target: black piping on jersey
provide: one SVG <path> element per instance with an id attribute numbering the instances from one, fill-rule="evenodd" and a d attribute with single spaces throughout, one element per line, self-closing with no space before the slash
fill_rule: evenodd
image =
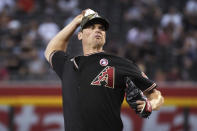
<path id="1" fill-rule="evenodd" d="M 53 68 L 52 63 L 52 56 L 53 56 L 56 51 L 57 53 L 57 50 L 56 50 L 52 51 L 52 52 L 49 56 L 49 62 L 52 68 Z"/>
<path id="2" fill-rule="evenodd" d="M 153 89 L 157 86 L 156 83 L 153 83 L 151 86 L 144 91 L 142 92 L 147 92 Z"/>

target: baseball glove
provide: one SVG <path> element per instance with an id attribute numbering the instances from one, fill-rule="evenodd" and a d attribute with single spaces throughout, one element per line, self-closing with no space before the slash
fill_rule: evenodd
<path id="1" fill-rule="evenodd" d="M 126 77 L 126 86 L 125 90 L 126 96 L 126 100 L 127 102 L 130 106 L 136 113 L 137 114 L 141 117 L 143 118 L 147 118 L 151 115 L 152 109 L 150 102 L 148 100 L 141 90 L 135 86 L 135 85 L 129 77 Z M 138 103 L 137 105 L 136 101 L 138 100 L 145 101 L 145 103 L 144 108 L 140 111 L 137 110 Z"/>

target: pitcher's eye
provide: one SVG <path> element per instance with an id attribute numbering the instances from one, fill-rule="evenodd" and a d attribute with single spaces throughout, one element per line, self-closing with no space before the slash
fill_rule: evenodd
<path id="1" fill-rule="evenodd" d="M 93 24 L 88 24 L 86 25 L 85 25 L 84 29 L 93 29 Z"/>
<path id="2" fill-rule="evenodd" d="M 89 25 L 86 27 L 93 30 L 95 27 L 94 25 Z"/>
<path id="3" fill-rule="evenodd" d="M 103 25 L 98 28 L 101 29 L 103 31 L 105 31 L 105 27 Z"/>

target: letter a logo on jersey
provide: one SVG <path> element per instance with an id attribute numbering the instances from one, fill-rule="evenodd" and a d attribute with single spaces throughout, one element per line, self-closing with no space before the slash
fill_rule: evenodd
<path id="1" fill-rule="evenodd" d="M 99 74 L 91 83 L 91 85 L 95 85 L 102 86 L 110 88 L 114 88 L 114 84 L 115 76 L 114 71 L 115 73 L 115 68 L 113 67 L 107 66 L 106 68 L 102 70 Z"/>

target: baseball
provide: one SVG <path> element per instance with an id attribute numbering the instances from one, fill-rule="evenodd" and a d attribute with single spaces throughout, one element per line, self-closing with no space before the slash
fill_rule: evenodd
<path id="1" fill-rule="evenodd" d="M 85 15 L 83 16 L 88 16 L 89 15 L 97 13 L 96 12 L 90 9 L 88 9 L 85 11 Z"/>

